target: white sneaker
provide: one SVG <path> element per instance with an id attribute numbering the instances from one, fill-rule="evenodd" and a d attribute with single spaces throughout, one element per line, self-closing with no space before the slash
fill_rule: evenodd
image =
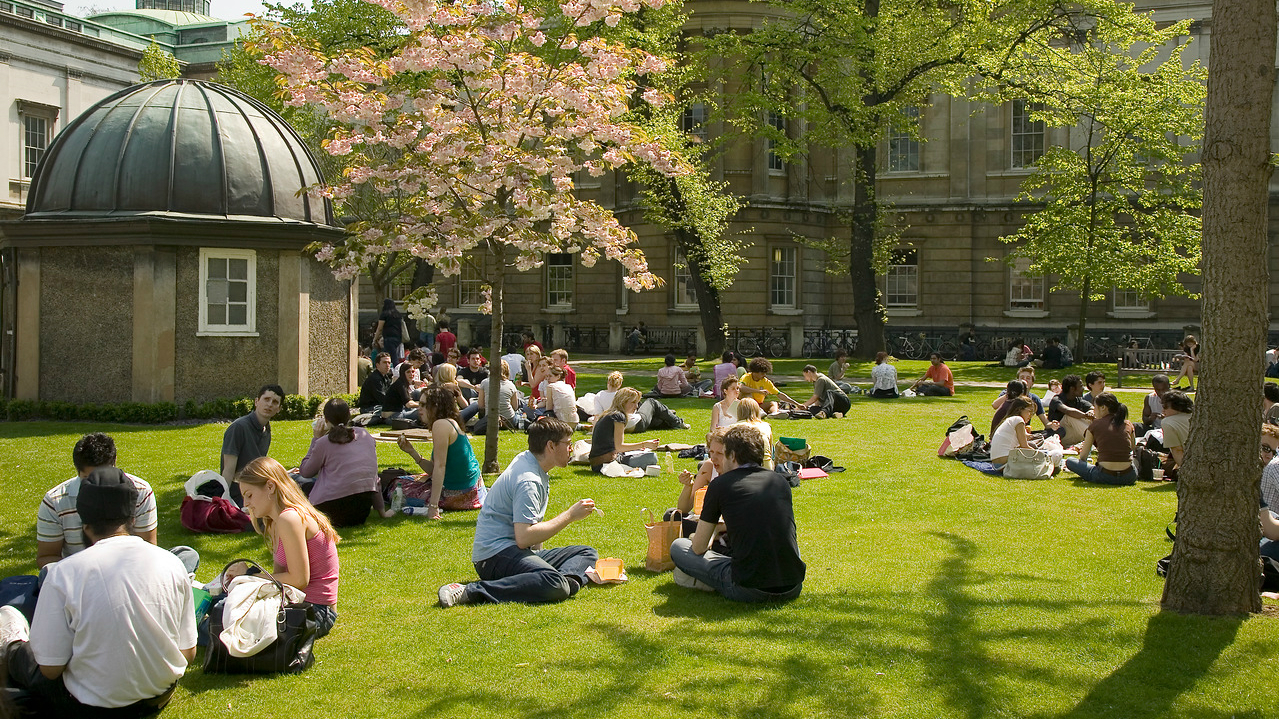
<path id="1" fill-rule="evenodd" d="M 8 647 L 13 641 L 29 641 L 29 624 L 21 612 L 14 607 L 7 605 L 0 607 L 0 649 Z"/>
<path id="2" fill-rule="evenodd" d="M 674 580 L 677 585 L 682 587 L 695 589 L 706 592 L 715 592 L 714 588 L 693 577 L 677 567 L 673 571 Z"/>

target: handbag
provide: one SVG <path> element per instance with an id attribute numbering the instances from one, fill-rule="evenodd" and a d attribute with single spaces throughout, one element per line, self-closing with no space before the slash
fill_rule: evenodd
<path id="1" fill-rule="evenodd" d="M 314 606 L 307 602 L 284 604 L 286 594 L 282 584 L 255 562 L 247 559 L 237 559 L 228 563 L 222 572 L 238 561 L 261 570 L 261 575 L 273 582 L 279 590 L 282 604 L 276 619 L 277 639 L 250 657 L 236 657 L 231 655 L 220 637 L 225 627 L 221 601 L 209 613 L 209 646 L 205 654 L 204 673 L 238 674 L 255 673 L 270 674 L 274 673 L 297 674 L 310 667 L 314 661 L 313 647 L 318 629 L 318 624 Z"/>
<path id="2" fill-rule="evenodd" d="M 180 510 L 180 520 L 182 525 L 191 532 L 202 533 L 237 533 L 252 530 L 252 521 L 248 514 L 223 497 L 188 496 L 183 498 Z"/>
<path id="3" fill-rule="evenodd" d="M 1042 450 L 1014 447 L 1009 453 L 1004 469 L 1005 478 L 1024 479 L 1046 479 L 1051 478 L 1053 471 L 1053 465 L 1047 452 Z"/>
<path id="4" fill-rule="evenodd" d="M 773 458 L 775 465 L 783 462 L 792 461 L 802 464 L 810 458 L 812 450 L 805 439 L 801 438 L 780 437 L 775 443 L 773 449 Z"/>
<path id="5" fill-rule="evenodd" d="M 675 566 L 670 554 L 670 547 L 674 540 L 680 537 L 683 516 L 677 511 L 667 514 L 671 518 L 657 521 L 652 512 L 646 508 L 641 511 L 648 514 L 647 520 L 644 525 L 647 533 L 648 545 L 645 563 L 645 567 L 648 571 L 657 572 L 662 572 L 670 570 Z"/>

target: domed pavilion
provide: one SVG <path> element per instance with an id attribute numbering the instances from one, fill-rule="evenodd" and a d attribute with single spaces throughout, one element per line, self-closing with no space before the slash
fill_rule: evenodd
<path id="1" fill-rule="evenodd" d="M 77 402 L 176 402 L 253 394 L 261 384 L 278 383 L 293 394 L 350 392 L 355 378 L 353 288 L 304 250 L 308 243 L 341 239 L 328 200 L 301 191 L 322 179 L 314 160 L 294 130 L 268 107 L 235 90 L 209 82 L 175 79 L 135 85 L 102 100 L 67 125 L 50 146 L 33 178 L 24 217 L 0 225 L 0 357 L 6 397 Z"/>

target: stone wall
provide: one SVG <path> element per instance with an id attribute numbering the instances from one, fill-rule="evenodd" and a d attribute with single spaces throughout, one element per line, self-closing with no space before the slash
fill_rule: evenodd
<path id="1" fill-rule="evenodd" d="M 41 399 L 81 403 L 130 401 L 132 392 L 133 250 L 128 247 L 65 247 L 40 250 L 40 342 L 39 395 Z"/>
<path id="2" fill-rule="evenodd" d="M 348 392 L 350 352 L 349 341 L 349 302 L 350 282 L 337 280 L 328 266 L 308 257 L 306 261 L 310 269 L 309 350 L 309 390 L 311 394 L 335 394 Z"/>

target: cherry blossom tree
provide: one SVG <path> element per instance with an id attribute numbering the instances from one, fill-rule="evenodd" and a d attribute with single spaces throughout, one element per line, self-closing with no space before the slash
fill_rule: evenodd
<path id="1" fill-rule="evenodd" d="M 275 69 L 288 105 L 312 105 L 341 123 L 325 144 L 327 153 L 348 158 L 343 176 L 318 191 L 342 199 L 362 187 L 374 187 L 396 209 L 383 220 L 356 222 L 343 243 L 321 247 L 316 257 L 332 264 L 338 277 L 351 278 L 376 255 L 400 250 L 428 260 L 446 275 L 458 274 L 464 253 L 486 253 L 491 268 L 484 309 L 493 315 L 489 367 L 499 379 L 505 273 L 540 267 L 546 253 L 574 252 L 588 268 L 601 258 L 618 261 L 626 269 L 625 287 L 636 291 L 658 286 L 632 231 L 622 226 L 608 209 L 574 195 L 574 178 L 585 172 L 594 176 L 638 162 L 670 177 L 686 173 L 689 167 L 670 141 L 625 118 L 633 98 L 658 106 L 668 98 L 656 89 L 636 91 L 637 78 L 666 69 L 663 58 L 602 36 L 597 23 L 614 28 L 628 13 L 661 8 L 666 0 L 559 0 L 536 4 L 526 0 L 371 0 L 404 21 L 408 40 L 390 56 L 363 48 L 330 53 L 277 24 L 262 39 L 263 63 Z M 497 380 L 491 382 L 486 403 L 490 413 L 484 471 L 497 471 Z"/>

